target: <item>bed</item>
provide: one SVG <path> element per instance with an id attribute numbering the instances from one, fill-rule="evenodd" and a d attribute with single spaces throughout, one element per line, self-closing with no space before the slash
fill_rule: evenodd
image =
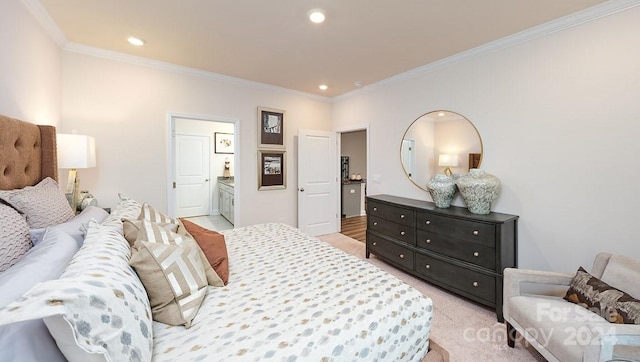
<path id="1" fill-rule="evenodd" d="M 100 215 L 100 209 L 79 219 L 77 214 L 67 221 L 42 227 L 44 235 L 63 235 L 82 232 L 77 249 L 57 272 L 41 280 L 11 301 L 0 301 L 0 337 L 20 338 L 21 328 L 28 324 L 39 333 L 37 343 L 19 340 L 0 353 L 0 360 L 37 360 L 46 356 L 48 360 L 117 361 L 121 360 L 158 361 L 352 361 L 421 361 L 427 353 L 432 314 L 432 302 L 410 286 L 365 261 L 347 254 L 293 227 L 279 223 L 252 225 L 222 232 L 228 258 L 227 283 L 215 284 L 204 271 L 194 272 L 195 280 L 206 279 L 204 288 L 190 286 L 195 292 L 180 301 L 201 299 L 193 309 L 186 301 L 180 313 L 191 316 L 186 324 L 171 325 L 157 321 L 152 294 L 156 292 L 146 282 L 143 270 L 136 261 L 142 248 L 139 235 L 134 248 L 127 238 L 123 220 L 138 220 L 144 213 L 146 204 L 124 197 L 109 215 Z M 56 180 L 55 129 L 47 126 L 39 126 L 0 116 L 0 176 L 0 190 L 17 190 L 32 187 L 50 179 Z M 161 221 L 148 221 L 142 217 L 140 235 L 147 224 L 155 231 L 190 240 L 191 233 L 175 234 Z M 197 266 L 204 258 L 191 246 L 180 249 Z M 24 356 L 32 349 L 56 348 L 55 352 Z M 13 270 L 15 265 L 0 273 L 0 296 L 3 292 L 2 275 Z M 45 346 L 43 339 L 54 341 Z M 27 140 L 20 137 L 30 134 Z"/>

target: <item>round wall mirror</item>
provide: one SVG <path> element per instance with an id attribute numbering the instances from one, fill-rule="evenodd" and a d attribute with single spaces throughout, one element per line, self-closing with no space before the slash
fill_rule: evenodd
<path id="1" fill-rule="evenodd" d="M 403 168 L 408 178 L 417 186 L 426 191 L 426 183 L 438 173 L 451 174 L 466 174 L 470 168 L 479 168 L 482 160 L 482 141 L 476 128 L 467 118 L 455 112 L 442 110 L 426 113 L 415 120 L 409 127 L 403 136 L 400 155 Z"/>

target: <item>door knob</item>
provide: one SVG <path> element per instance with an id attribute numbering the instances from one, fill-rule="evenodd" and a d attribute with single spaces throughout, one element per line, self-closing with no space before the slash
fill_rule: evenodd
<path id="1" fill-rule="evenodd" d="M 210 180 L 208 179 L 203 180 L 206 182 L 207 182 Z"/>
<path id="2" fill-rule="evenodd" d="M 300 190 L 299 188 L 300 192 L 304 192 L 305 191 L 304 188 L 300 188 Z"/>

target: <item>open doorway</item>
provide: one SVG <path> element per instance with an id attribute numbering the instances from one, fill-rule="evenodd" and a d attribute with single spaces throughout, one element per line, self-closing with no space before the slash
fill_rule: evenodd
<path id="1" fill-rule="evenodd" d="M 237 160 L 238 139 L 236 129 L 237 123 L 233 121 L 174 115 L 169 118 L 171 130 L 169 160 L 170 164 L 169 211 L 173 216 L 186 218 L 208 229 L 219 231 L 233 228 L 237 211 L 235 207 L 236 182 L 235 167 Z"/>
<path id="2" fill-rule="evenodd" d="M 341 177 L 340 193 L 341 225 L 340 232 L 345 235 L 365 243 L 366 239 L 366 206 L 368 163 L 368 127 L 360 127 L 339 132 L 340 161 Z"/>

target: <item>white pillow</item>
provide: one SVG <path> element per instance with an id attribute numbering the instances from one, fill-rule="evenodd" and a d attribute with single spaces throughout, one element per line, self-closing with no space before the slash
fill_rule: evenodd
<path id="1" fill-rule="evenodd" d="M 30 228 L 41 228 L 66 222 L 72 218 L 74 214 L 63 192 L 59 189 L 56 181 L 51 178 L 47 177 L 36 185 L 14 190 L 0 191 L 0 199 L 4 200 L 25 216 Z"/>
<path id="2" fill-rule="evenodd" d="M 31 249 L 14 265 L 6 271 L 0 274 L 0 307 L 13 302 L 39 282 L 58 278 L 79 248 L 75 240 L 70 236 L 59 230 L 49 229 L 44 235 L 41 243 Z M 42 320 L 30 320 L 24 322 L 0 326 L 0 360 L 5 361 L 66 361 L 46 326 Z"/>
<path id="3" fill-rule="evenodd" d="M 43 320 L 65 357 L 72 361 L 151 361 L 153 344 L 153 331 L 150 307 L 145 289 L 128 262 L 130 255 L 130 247 L 117 228 L 102 226 L 90 220 L 84 244 L 75 255 L 59 279 L 39 283 L 15 302 L 0 308 L 0 326 L 24 321 Z"/>
<path id="4" fill-rule="evenodd" d="M 75 216 L 70 220 L 64 223 L 45 228 L 31 229 L 29 231 L 33 245 L 37 245 L 41 241 L 46 229 L 58 229 L 72 236 L 76 240 L 79 248 L 82 244 L 85 236 L 87 224 L 92 218 L 99 223 L 105 220 L 109 214 L 103 208 L 92 206 L 88 206 L 79 214 Z"/>
<path id="5" fill-rule="evenodd" d="M 55 279 L 59 277 L 68 265 L 74 254 L 78 251 L 79 247 L 73 237 L 60 230 L 49 228 L 44 234 L 41 242 L 32 248 L 14 265 L 3 273 L 0 273 L 0 306 L 4 306 L 17 299 L 39 282 Z"/>

